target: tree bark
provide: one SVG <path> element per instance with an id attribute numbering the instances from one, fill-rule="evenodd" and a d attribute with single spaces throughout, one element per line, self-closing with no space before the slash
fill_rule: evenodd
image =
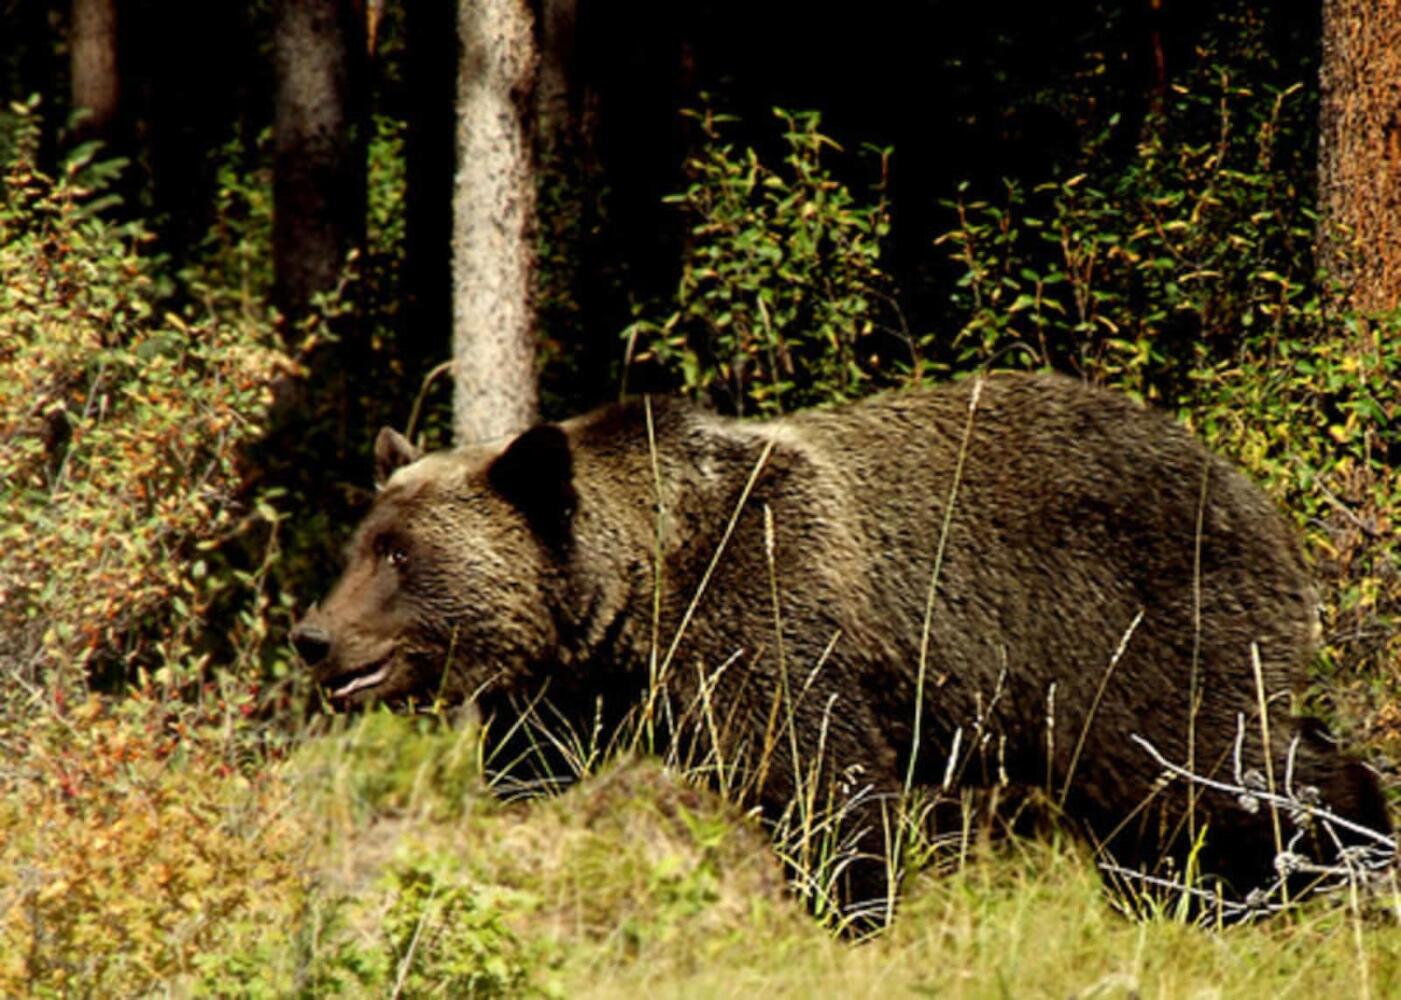
<path id="1" fill-rule="evenodd" d="M 334 289 L 350 249 L 360 241 L 364 223 L 364 140 L 358 119 L 357 64 L 363 54 L 362 25 L 355 0 L 277 0 L 275 5 L 274 211 L 273 251 L 276 278 L 275 301 L 290 322 L 306 314 L 316 293 Z"/>
<path id="2" fill-rule="evenodd" d="M 1371 313 L 1401 307 L 1401 3 L 1370 0 L 1324 0 L 1320 122 L 1318 261 L 1330 277 L 1339 283 L 1339 306 Z"/>
<path id="3" fill-rule="evenodd" d="M 238 134 L 255 129 L 245 109 L 266 98 L 258 90 L 264 81 L 248 71 L 259 50 L 254 17 L 242 4 L 223 2 L 190 3 L 186 0 L 148 0 L 123 6 L 123 61 L 130 68 L 125 80 L 123 118 L 140 122 L 141 156 L 153 215 L 161 220 L 157 232 L 160 250 L 171 253 L 177 269 L 189 260 L 216 220 L 219 183 L 212 154 L 223 149 Z"/>
<path id="4" fill-rule="evenodd" d="M 84 109 L 88 114 L 74 127 L 75 138 L 82 140 L 94 138 L 110 139 L 116 124 L 120 100 L 120 79 L 118 71 L 118 26 L 116 0 L 71 0 L 71 97 L 74 110 Z"/>
<path id="5" fill-rule="evenodd" d="M 577 0 L 538 0 L 540 59 L 535 101 L 537 148 L 542 160 L 572 149 L 577 120 L 574 79 L 574 51 L 577 17 Z"/>
<path id="6" fill-rule="evenodd" d="M 405 151 L 407 174 L 405 198 L 405 260 L 402 284 L 408 321 L 403 332 L 405 353 L 413 368 L 425 371 L 441 360 L 452 331 L 452 213 L 446 210 L 453 200 L 455 144 L 455 97 L 458 58 L 455 8 L 451 4 L 411 2 L 403 8 L 409 57 L 405 61 L 405 83 L 410 96 Z"/>
<path id="7" fill-rule="evenodd" d="M 458 443 L 494 438 L 526 428 L 535 420 L 537 407 L 535 320 L 531 293 L 532 287 L 535 190 L 531 116 L 537 57 L 532 19 L 525 0 L 459 0 L 460 61 L 457 108 L 457 168 L 454 191 L 453 274 L 453 351 L 455 362 L 454 432 Z"/>

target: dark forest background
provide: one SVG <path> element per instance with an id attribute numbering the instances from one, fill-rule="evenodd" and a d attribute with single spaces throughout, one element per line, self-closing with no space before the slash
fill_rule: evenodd
<path id="1" fill-rule="evenodd" d="M 962 318 L 948 299 L 959 269 L 933 242 L 954 225 L 948 204 L 962 189 L 970 200 L 1002 197 L 1004 180 L 1029 187 L 1080 172 L 1093 142 L 1095 172 L 1107 176 L 1133 162 L 1151 115 L 1164 111 L 1173 87 L 1202 81 L 1213 67 L 1233 69 L 1244 86 L 1269 89 L 1318 78 L 1319 3 L 1036 3 L 877 3 L 855 17 L 817 18 L 801 3 L 620 3 L 580 4 L 571 64 L 571 109 L 579 134 L 567 160 L 548 165 L 544 183 L 567 187 L 570 219 L 543 217 L 541 227 L 576 240 L 566 294 L 578 308 L 543 320 L 543 336 L 568 342 L 575 358 L 606 378 L 571 378 L 545 371 L 558 390 L 548 416 L 587 407 L 617 394 L 620 336 L 638 305 L 668 298 L 678 282 L 689 219 L 662 199 L 685 188 L 685 161 L 705 141 L 701 128 L 681 110 L 706 106 L 736 117 L 726 139 L 775 160 L 782 147 L 771 109 L 820 110 L 823 130 L 845 150 L 832 166 L 838 178 L 858 191 L 883 180 L 891 226 L 883 261 L 908 326 L 919 331 L 957 328 Z M 128 159 L 119 183 L 124 213 L 150 221 L 158 251 L 177 268 L 197 256 L 221 218 L 221 174 L 232 167 L 253 182 L 272 167 L 274 10 L 271 3 L 137 1 L 121 5 L 118 48 L 121 97 L 114 121 L 103 124 L 104 154 Z M 397 276 L 402 307 L 389 325 L 413 373 L 381 389 L 397 408 L 418 389 L 413 377 L 447 353 L 456 12 L 451 3 L 406 10 L 390 3 L 376 22 L 372 53 L 355 53 L 352 128 L 398 144 L 399 246 L 409 264 Z M 10 101 L 39 94 L 43 128 L 38 163 L 50 169 L 90 130 L 71 123 L 68 4 L 11 2 L 3 72 Z M 1317 136 L 1307 91 L 1292 114 L 1287 153 L 1298 155 L 1299 193 L 1305 198 Z M 858 153 L 867 147 L 892 150 L 886 176 Z M 352 229 L 365 204 L 337 204 Z"/>

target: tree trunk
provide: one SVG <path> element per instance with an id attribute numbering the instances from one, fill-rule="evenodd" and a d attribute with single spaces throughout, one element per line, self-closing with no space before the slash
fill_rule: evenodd
<path id="1" fill-rule="evenodd" d="M 1401 5 L 1367 0 L 1324 0 L 1320 123 L 1318 260 L 1331 278 L 1340 283 L 1340 306 L 1368 312 L 1389 310 L 1401 306 Z"/>
<path id="2" fill-rule="evenodd" d="M 124 6 L 123 59 L 129 68 L 123 118 L 142 122 L 141 135 L 151 211 L 161 222 L 158 228 L 159 248 L 172 254 L 175 268 L 188 262 L 216 220 L 218 187 L 217 168 L 211 160 L 237 134 L 251 128 L 245 110 L 253 104 L 255 83 L 248 69 L 260 49 L 252 16 L 241 4 L 214 2 L 191 3 L 186 0 L 149 0 Z"/>
<path id="3" fill-rule="evenodd" d="M 451 4 L 412 2 L 403 7 L 408 56 L 404 69 L 409 102 L 405 152 L 407 179 L 405 197 L 405 261 L 402 281 L 407 319 L 402 335 L 404 352 L 412 370 L 426 371 L 441 360 L 452 331 L 452 214 L 445 209 L 452 204 L 454 176 L 454 110 L 458 58 L 455 8 Z"/>
<path id="4" fill-rule="evenodd" d="M 71 0 L 71 102 L 74 110 L 84 109 L 88 114 L 75 126 L 74 135 L 79 140 L 95 138 L 110 139 L 116 124 L 120 98 L 120 81 L 118 71 L 118 29 L 116 0 Z"/>
<path id="5" fill-rule="evenodd" d="M 574 82 L 574 50 L 577 16 L 577 0 L 538 0 L 540 59 L 535 103 L 537 120 L 536 127 L 538 152 L 543 160 L 572 149 L 577 117 Z"/>
<path id="6" fill-rule="evenodd" d="M 454 432 L 459 443 L 498 437 L 525 428 L 535 420 L 537 405 L 534 314 L 531 297 L 535 193 L 530 121 L 537 59 L 532 20 L 525 0 L 459 0 L 459 34 L 461 45 L 457 107 L 457 166 L 454 195 L 453 271 L 453 352 L 456 365 Z"/>
<path id="7" fill-rule="evenodd" d="M 1163 38 L 1163 0 L 1148 0 L 1149 46 L 1151 57 L 1151 88 L 1148 103 L 1150 113 L 1156 116 L 1163 112 L 1168 90 L 1166 56 Z"/>
<path id="8" fill-rule="evenodd" d="M 275 5 L 274 214 L 273 250 L 276 279 L 275 300 L 290 325 L 307 312 L 314 294 L 334 289 L 349 250 L 360 241 L 364 223 L 364 138 L 358 120 L 357 65 L 363 54 L 362 25 L 355 0 L 277 0 Z"/>

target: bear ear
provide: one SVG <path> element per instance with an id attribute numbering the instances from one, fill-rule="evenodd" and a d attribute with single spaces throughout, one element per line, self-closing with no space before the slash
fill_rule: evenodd
<path id="1" fill-rule="evenodd" d="M 374 447 L 374 480 L 377 488 L 383 488 L 387 481 L 398 468 L 411 463 L 421 457 L 422 452 L 401 434 L 389 427 L 382 427 L 377 436 Z"/>
<path id="2" fill-rule="evenodd" d="M 558 550 L 566 546 L 571 534 L 571 521 L 577 502 L 573 481 L 572 457 L 567 436 L 561 428 L 552 424 L 542 424 L 520 434 L 492 464 L 488 471 L 488 481 L 495 491 L 519 510 L 542 540 L 553 549 Z"/>

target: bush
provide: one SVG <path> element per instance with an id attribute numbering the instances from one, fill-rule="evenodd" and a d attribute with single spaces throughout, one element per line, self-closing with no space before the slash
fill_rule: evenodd
<path id="1" fill-rule="evenodd" d="M 1129 162 L 1106 169 L 1104 151 L 1116 122 L 1089 143 L 1079 174 L 1039 185 L 1029 194 L 1009 183 L 1001 204 L 983 200 L 948 202 L 958 224 L 939 239 L 961 274 L 950 299 L 961 324 L 952 343 L 959 368 L 995 364 L 1068 370 L 1173 405 L 1191 405 L 1195 369 L 1271 346 L 1295 331 L 1316 297 L 1311 251 L 1314 217 L 1294 160 L 1279 161 L 1279 149 L 1292 150 L 1308 127 L 1299 86 L 1258 94 L 1233 82 L 1228 68 L 1204 69 L 1191 86 L 1176 86 L 1163 116 L 1151 119 Z"/>
<path id="2" fill-rule="evenodd" d="M 260 437 L 272 406 L 274 384 L 297 369 L 278 346 L 270 314 L 246 291 L 226 288 L 216 267 L 175 280 L 142 224 L 123 220 L 108 186 L 124 166 L 82 146 L 50 177 L 36 168 L 37 114 L 33 103 L 15 107 L 0 193 L 0 443 L 0 669 L 7 691 L 0 713 L 0 993 L 136 995 L 191 973 L 204 951 L 304 908 L 309 885 L 296 860 L 305 836 L 286 814 L 285 788 L 265 766 L 278 733 L 255 726 L 263 678 L 281 643 L 268 642 L 280 611 L 265 584 L 277 558 L 279 516 L 272 492 L 253 481 L 243 451 Z M 213 243 L 234 263 L 243 231 L 235 225 Z M 122 698 L 99 694 L 99 687 L 121 688 Z"/>
<path id="3" fill-rule="evenodd" d="M 295 368 L 278 349 L 268 315 L 193 306 L 178 314 L 171 304 L 172 285 L 145 251 L 151 237 L 139 223 L 112 222 L 113 200 L 103 192 L 122 164 L 98 159 L 93 145 L 78 149 L 55 179 L 44 176 L 33 165 L 38 123 L 30 115 L 19 119 L 16 157 L 6 167 L 0 213 L 0 500 L 9 514 L 0 530 L 0 662 L 7 674 L 34 682 L 54 668 L 111 669 L 124 676 L 178 664 L 196 651 L 206 608 L 227 587 L 260 587 L 256 572 L 235 576 L 218 558 L 230 540 L 259 528 L 265 538 L 278 519 L 274 509 L 248 483 L 239 450 L 259 436 L 272 402 L 272 384 Z"/>
<path id="4" fill-rule="evenodd" d="M 77 705 L 31 703 L 23 733 L 0 721 L 0 742 L 10 763 L 0 781 L 0 993 L 7 995 L 139 995 L 194 972 L 202 955 L 269 923 L 294 924 L 306 906 L 311 883 L 301 864 L 306 834 L 288 808 L 287 788 L 274 773 L 241 774 L 234 728 L 213 703 L 206 712 L 172 715 L 157 691 L 148 691 L 116 704 L 93 697 Z"/>
<path id="5" fill-rule="evenodd" d="M 626 330 L 633 358 L 659 363 L 686 392 L 732 412 L 770 415 L 794 408 L 846 399 L 896 379 L 919 361 L 913 343 L 901 333 L 888 279 L 878 264 L 891 219 L 879 184 L 874 203 L 862 203 L 827 169 L 822 154 L 841 148 L 819 131 L 819 115 L 776 110 L 787 151 L 781 170 L 767 168 L 753 148 L 738 150 L 722 141 L 723 126 L 731 119 L 708 110 L 687 114 L 698 122 L 706 141 L 701 152 L 687 161 L 688 189 L 666 200 L 680 207 L 692 224 L 675 300 L 661 319 L 641 318 Z"/>

